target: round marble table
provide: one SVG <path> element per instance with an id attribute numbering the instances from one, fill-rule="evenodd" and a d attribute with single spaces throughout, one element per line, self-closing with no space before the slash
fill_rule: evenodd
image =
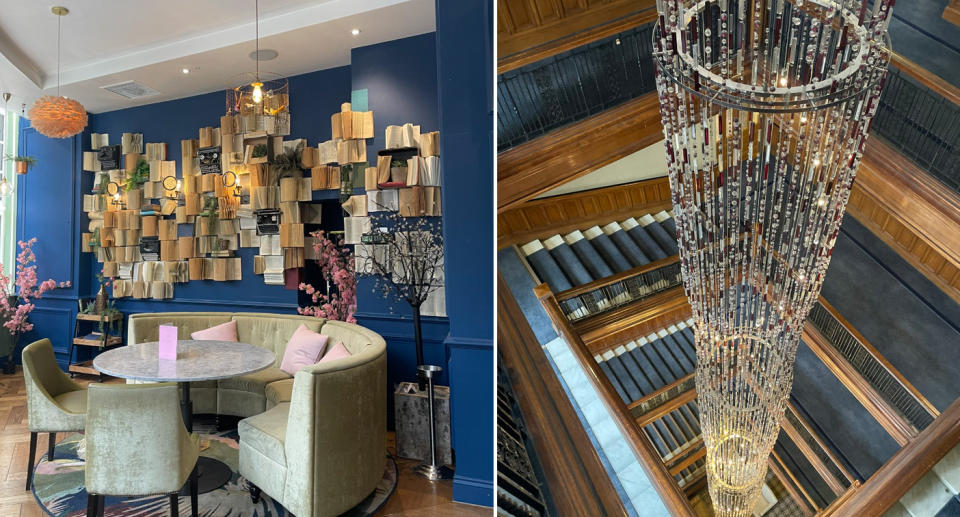
<path id="1" fill-rule="evenodd" d="M 197 340 L 178 340 L 177 360 L 160 359 L 158 342 L 149 342 L 117 348 L 103 352 L 94 359 L 93 366 L 102 373 L 116 377 L 140 381 L 175 382 L 180 384 L 182 397 L 181 404 L 182 417 L 187 431 L 193 433 L 193 416 L 189 382 L 223 379 L 260 371 L 274 364 L 275 355 L 266 349 L 245 343 L 221 341 Z M 232 471 L 226 464 L 212 458 L 201 456 L 196 463 L 200 494 L 222 487 L 232 476 Z"/>

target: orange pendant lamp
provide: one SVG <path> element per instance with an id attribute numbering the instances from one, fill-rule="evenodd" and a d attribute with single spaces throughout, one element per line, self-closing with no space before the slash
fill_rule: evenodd
<path id="1" fill-rule="evenodd" d="M 32 127 L 41 134 L 53 138 L 65 138 L 73 136 L 79 133 L 86 127 L 88 119 L 85 108 L 77 101 L 60 96 L 60 19 L 70 12 L 67 8 L 59 6 L 51 7 L 51 12 L 58 17 L 58 81 L 57 96 L 44 96 L 37 100 L 31 108 L 28 114 Z"/>

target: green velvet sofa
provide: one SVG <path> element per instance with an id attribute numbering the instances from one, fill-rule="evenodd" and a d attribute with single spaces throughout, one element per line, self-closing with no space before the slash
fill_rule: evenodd
<path id="1" fill-rule="evenodd" d="M 194 383 L 190 390 L 195 413 L 216 413 L 246 417 L 238 425 L 240 474 L 255 486 L 253 495 L 263 490 L 293 514 L 300 516 L 335 516 L 347 511 L 371 494 L 383 475 L 386 453 L 386 343 L 379 334 L 357 325 L 297 315 L 253 313 L 151 313 L 130 315 L 128 325 L 129 343 L 157 341 L 159 324 L 177 325 L 180 338 L 188 338 L 190 333 L 237 319 L 239 341 L 267 348 L 277 355 L 274 366 L 260 372 L 231 379 Z M 279 369 L 288 340 L 301 323 L 330 337 L 329 347 L 341 340 L 352 356 L 304 367 L 293 378 Z"/>

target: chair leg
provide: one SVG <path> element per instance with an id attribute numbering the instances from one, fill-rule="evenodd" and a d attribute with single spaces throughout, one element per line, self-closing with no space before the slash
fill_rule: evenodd
<path id="1" fill-rule="evenodd" d="M 98 499 L 96 495 L 88 493 L 87 512 L 87 517 L 96 517 L 98 513 Z"/>
<path id="2" fill-rule="evenodd" d="M 25 490 L 30 490 L 32 485 L 34 470 L 34 466 L 38 434 L 37 432 L 30 432 L 30 443 L 29 456 L 27 470 L 26 486 Z"/>
<path id="3" fill-rule="evenodd" d="M 191 474 L 189 482 L 190 484 L 191 513 L 191 517 L 198 517 L 198 478 L 197 467 L 195 466 Z"/>
<path id="4" fill-rule="evenodd" d="M 252 502 L 256 505 L 259 501 L 261 496 L 261 489 L 252 483 L 248 482 L 249 486 L 249 490 L 251 497 Z"/>
<path id="5" fill-rule="evenodd" d="M 178 507 L 179 499 L 179 493 L 174 493 L 169 495 L 170 501 L 170 517 L 179 517 L 179 511 Z"/>
<path id="6" fill-rule="evenodd" d="M 97 517 L 103 517 L 105 510 L 105 495 L 97 495 Z"/>
<path id="7" fill-rule="evenodd" d="M 49 433 L 48 450 L 48 461 L 54 461 L 54 456 L 56 441 L 56 433 L 54 432 Z"/>

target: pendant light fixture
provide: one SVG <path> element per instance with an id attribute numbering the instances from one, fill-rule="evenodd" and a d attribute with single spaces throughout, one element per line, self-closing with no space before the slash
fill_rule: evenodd
<path id="1" fill-rule="evenodd" d="M 70 12 L 66 7 L 56 6 L 51 8 L 51 12 L 58 17 L 57 62 L 57 96 L 43 96 L 35 102 L 29 113 L 31 124 L 40 134 L 53 138 L 64 138 L 71 137 L 81 132 L 87 126 L 87 113 L 83 106 L 78 102 L 60 95 L 60 75 L 61 61 L 60 57 L 61 47 L 60 39 L 61 33 L 61 18 Z"/>
<path id="2" fill-rule="evenodd" d="M 776 441 L 793 381 L 793 366 L 804 323 L 819 294 L 882 89 L 889 59 L 887 32 L 894 0 L 807 1 L 803 0 L 657 0 L 658 20 L 653 32 L 656 75 L 685 290 L 692 309 L 697 351 L 696 386 L 705 446 L 708 488 L 717 517 L 751 516 L 766 476 L 768 458 Z"/>
<path id="3" fill-rule="evenodd" d="M 281 128 L 288 127 L 289 123 L 287 116 L 289 109 L 289 84 L 286 78 L 277 74 L 260 71 L 259 64 L 262 56 L 259 45 L 259 1 L 255 0 L 255 52 L 249 55 L 256 63 L 254 73 L 243 74 L 234 84 L 240 85 L 226 90 L 226 115 L 235 115 L 252 116 L 244 122 L 248 131 L 265 130 L 269 133 L 283 133 L 275 130 L 278 123 Z M 264 51 L 265 54 L 271 51 Z"/>

